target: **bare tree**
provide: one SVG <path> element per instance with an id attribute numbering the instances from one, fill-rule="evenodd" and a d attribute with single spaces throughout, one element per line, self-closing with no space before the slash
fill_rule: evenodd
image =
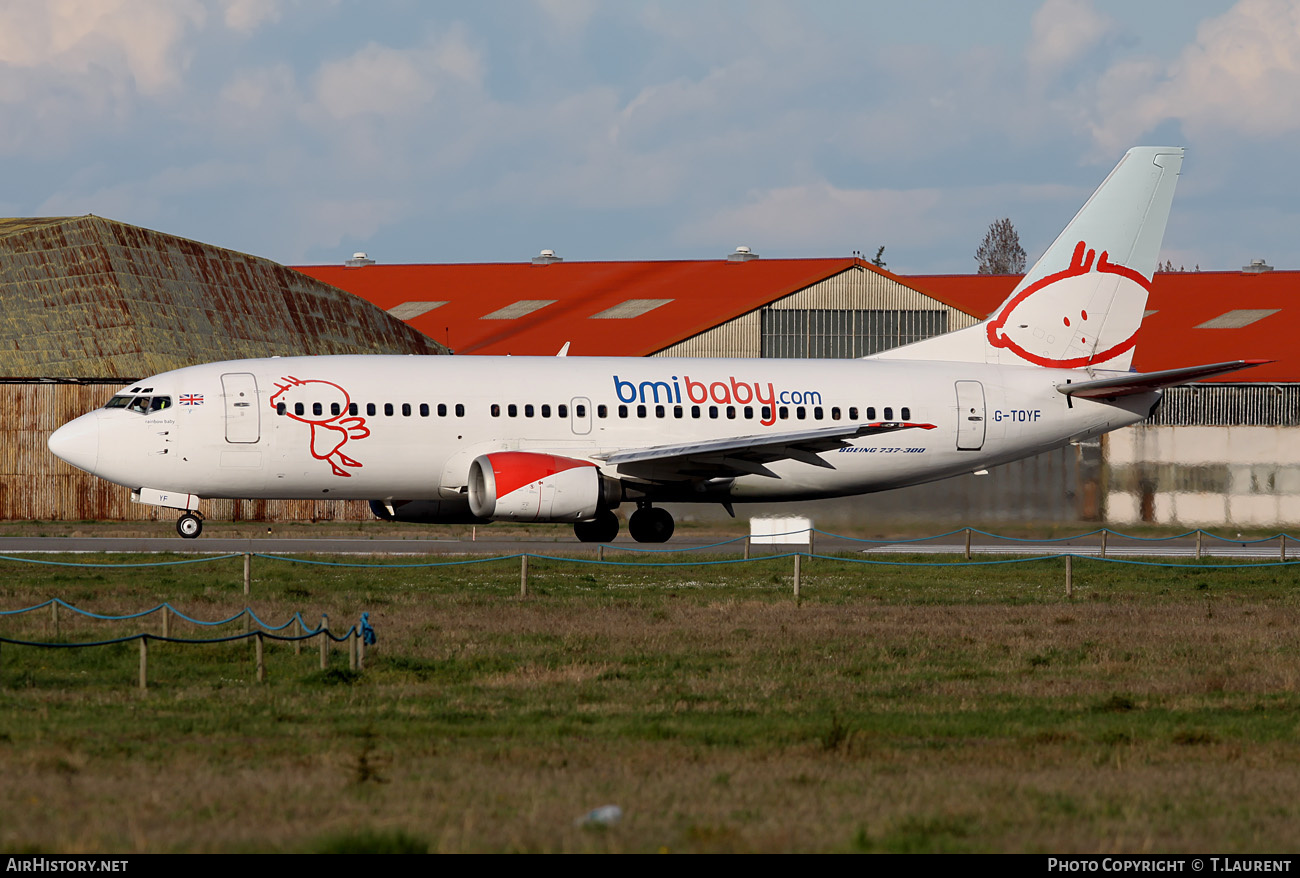
<path id="1" fill-rule="evenodd" d="M 886 267 L 886 263 L 883 259 L 883 253 L 886 248 L 882 245 L 878 249 L 874 258 L 871 260 L 872 264 L 879 268 L 883 269 Z"/>
<path id="2" fill-rule="evenodd" d="M 994 221 L 991 225 L 975 256 L 978 263 L 977 273 L 981 275 L 1015 275 L 1024 273 L 1026 264 L 1026 254 L 1020 244 L 1018 234 L 1008 217 Z"/>

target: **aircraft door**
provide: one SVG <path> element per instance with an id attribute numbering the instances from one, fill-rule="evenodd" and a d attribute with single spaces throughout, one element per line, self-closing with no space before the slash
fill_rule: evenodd
<path id="1" fill-rule="evenodd" d="M 573 433 L 577 435 L 586 435 L 591 432 L 592 424 L 592 417 L 590 399 L 583 397 L 572 398 L 570 408 L 571 426 Z"/>
<path id="2" fill-rule="evenodd" d="M 260 441 L 260 411 L 255 376 L 250 373 L 228 373 L 221 376 L 226 420 L 226 442 L 238 444 L 254 444 Z"/>
<path id="3" fill-rule="evenodd" d="M 980 450 L 984 442 L 986 431 L 985 415 L 986 415 L 984 390 L 980 381 L 964 380 L 955 382 L 957 401 L 957 450 Z"/>

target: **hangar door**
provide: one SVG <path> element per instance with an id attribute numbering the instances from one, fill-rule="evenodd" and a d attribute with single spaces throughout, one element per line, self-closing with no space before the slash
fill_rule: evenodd
<path id="1" fill-rule="evenodd" d="M 222 380 L 226 425 L 226 441 L 230 443 L 247 444 L 256 444 L 260 438 L 260 412 L 257 403 L 257 389 L 255 377 L 250 373 L 228 373 L 222 375 Z"/>
<path id="2" fill-rule="evenodd" d="M 978 381 L 964 380 L 955 382 L 957 401 L 957 450 L 978 450 L 982 448 L 986 430 L 985 417 L 985 399 L 982 384 Z"/>

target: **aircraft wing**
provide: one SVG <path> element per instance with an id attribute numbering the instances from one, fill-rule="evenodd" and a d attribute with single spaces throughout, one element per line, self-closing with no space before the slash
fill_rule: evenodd
<path id="1" fill-rule="evenodd" d="M 1057 385 L 1056 389 L 1062 394 L 1084 398 L 1110 398 L 1145 393 L 1167 387 L 1184 384 L 1209 377 L 1274 362 L 1270 360 L 1256 359 L 1235 361 L 1145 373 L 1131 373 L 1109 378 Z"/>
<path id="2" fill-rule="evenodd" d="M 848 447 L 849 440 L 910 429 L 936 429 L 934 424 L 899 422 L 873 422 L 771 434 L 734 437 L 682 444 L 622 450 L 596 456 L 608 464 L 617 466 L 620 473 L 656 481 L 677 481 L 690 479 L 727 478 L 750 474 L 780 478 L 765 465 L 787 459 L 827 468 L 835 468 L 817 453 Z"/>

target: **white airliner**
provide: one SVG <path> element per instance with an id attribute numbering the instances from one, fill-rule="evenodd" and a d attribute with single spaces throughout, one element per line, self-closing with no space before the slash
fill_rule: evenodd
<path id="1" fill-rule="evenodd" d="M 48 441 L 52 453 L 75 466 L 130 489 L 135 501 L 183 510 L 176 527 L 183 538 L 199 536 L 202 498 L 366 499 L 380 519 L 433 522 L 571 522 L 580 541 L 611 541 L 618 533 L 617 507 L 634 502 L 629 532 L 639 542 L 665 542 L 674 528 L 663 502 L 733 503 L 824 498 L 875 492 L 978 471 L 1139 422 L 1155 408 L 1162 388 L 1256 364 L 1240 361 L 1141 374 L 1129 370 L 1182 159 L 1182 148 L 1132 148 L 994 315 L 975 326 L 858 360 L 334 356 L 240 360 L 188 367 L 147 378 L 115 394 L 106 405 L 59 428 Z"/>

